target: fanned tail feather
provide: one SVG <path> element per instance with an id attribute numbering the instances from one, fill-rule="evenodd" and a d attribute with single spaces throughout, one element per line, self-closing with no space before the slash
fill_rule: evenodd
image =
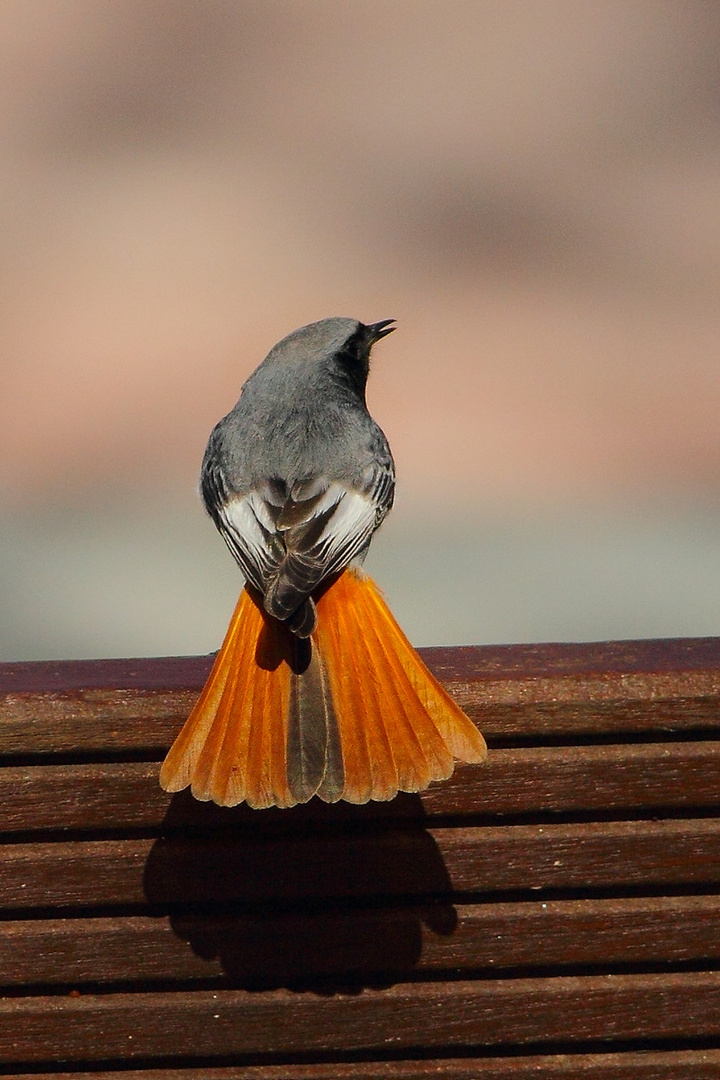
<path id="1" fill-rule="evenodd" d="M 292 636 L 283 624 L 268 618 L 247 588 L 241 593 L 227 632 L 204 689 L 161 767 L 159 784 L 168 792 L 178 792 L 189 785 L 195 798 L 229 806 L 245 801 L 257 808 L 295 805 L 287 780 L 287 721 L 292 671 L 286 660 Z"/>
<path id="2" fill-rule="evenodd" d="M 360 570 L 347 570 L 318 601 L 318 625 L 315 635 L 327 667 L 336 707 L 345 768 L 345 788 L 341 798 L 353 802 L 391 799 L 400 791 L 412 792 L 424 790 L 431 782 L 448 778 L 453 772 L 455 759 L 476 764 L 485 760 L 488 751 L 482 735 L 427 669 L 391 614 L 374 582 Z"/>
<path id="3" fill-rule="evenodd" d="M 447 750 L 453 758 L 466 763 L 481 763 L 487 758 L 487 746 L 480 732 L 427 668 L 397 623 L 374 582 L 360 571 L 365 611 L 365 625 L 371 626 L 377 635 L 382 625 L 381 643 L 392 661 L 396 660 L 404 672 L 422 706 L 426 710 Z M 453 772 L 452 765 L 445 777 L 431 777 L 435 779 L 446 778 Z"/>
<path id="4" fill-rule="evenodd" d="M 390 800 L 400 791 L 415 792 L 451 775 L 456 760 L 480 763 L 488 754 L 483 736 L 426 668 L 392 616 L 377 587 L 362 571 L 352 569 L 343 573 L 317 600 L 317 626 L 310 639 L 298 639 L 283 623 L 265 614 L 259 596 L 244 588 L 204 690 L 162 765 L 160 785 L 171 793 L 190 786 L 195 798 L 229 806 L 245 801 L 252 807 L 289 807 L 316 795 L 328 803 L 342 799 L 354 803 Z"/>

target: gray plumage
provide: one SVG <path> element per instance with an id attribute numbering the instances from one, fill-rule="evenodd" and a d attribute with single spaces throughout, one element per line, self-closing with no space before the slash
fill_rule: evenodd
<path id="1" fill-rule="evenodd" d="M 311 635 L 317 621 L 312 593 L 353 561 L 364 557 L 373 534 L 393 504 L 394 465 L 386 437 L 367 411 L 365 395 L 371 345 L 392 330 L 390 319 L 370 326 L 348 318 L 331 318 L 302 327 L 281 340 L 244 384 L 239 401 L 211 432 L 202 467 L 201 489 L 205 505 L 250 584 L 262 595 L 265 609 L 301 638 Z"/>
<path id="2" fill-rule="evenodd" d="M 203 463 L 201 485 L 205 504 L 248 580 L 204 691 L 161 767 L 161 785 L 169 792 L 191 785 L 194 796 L 231 806 L 244 799 L 251 807 L 292 806 L 317 797 L 331 804 L 342 798 L 354 803 L 390 799 L 399 791 L 418 791 L 451 774 L 454 758 L 480 762 L 487 752 L 481 735 L 431 676 L 393 620 L 372 582 L 353 572 L 335 580 L 349 563 L 360 560 L 393 501 L 394 469 L 386 438 L 367 412 L 365 394 L 370 348 L 391 329 L 391 320 L 367 326 L 351 319 L 329 319 L 300 329 L 278 343 L 246 383 L 237 405 L 212 431 Z"/>

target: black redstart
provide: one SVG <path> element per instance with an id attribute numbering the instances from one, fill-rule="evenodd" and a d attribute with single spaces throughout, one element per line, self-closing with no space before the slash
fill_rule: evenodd
<path id="1" fill-rule="evenodd" d="M 375 585 L 360 568 L 373 534 L 393 505 L 394 465 L 386 438 L 367 410 L 365 396 L 371 346 L 394 329 L 391 319 L 368 325 L 348 318 L 331 318 L 302 327 L 280 341 L 245 383 L 237 405 L 212 431 L 202 465 L 201 490 L 205 505 L 245 576 L 246 584 L 205 688 L 167 756 L 160 772 L 161 787 L 174 793 L 190 785 L 195 798 L 232 806 L 245 800 L 251 807 L 291 806 L 317 795 L 326 802 L 388 800 L 401 791 L 419 791 L 452 773 L 455 759 L 480 763 L 487 755 L 483 736 L 428 671 L 396 623 Z"/>

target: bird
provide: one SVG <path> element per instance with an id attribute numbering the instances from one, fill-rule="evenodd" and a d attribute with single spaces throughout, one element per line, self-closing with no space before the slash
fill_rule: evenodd
<path id="1" fill-rule="evenodd" d="M 368 324 L 337 316 L 302 326 L 279 341 L 245 382 L 236 406 L 212 429 L 202 463 L 200 488 L 204 505 L 246 579 L 227 632 L 203 691 L 161 765 L 160 786 L 171 794 L 189 787 L 195 799 L 232 807 L 243 802 L 256 809 L 302 805 L 315 796 L 326 803 L 387 801 L 401 792 L 418 792 L 451 775 L 456 761 L 481 763 L 488 753 L 483 735 L 431 674 L 394 619 L 380 590 L 361 567 L 372 538 L 394 503 L 395 467 L 387 439 L 367 409 L 366 392 L 372 346 L 396 329 L 394 318 Z"/>

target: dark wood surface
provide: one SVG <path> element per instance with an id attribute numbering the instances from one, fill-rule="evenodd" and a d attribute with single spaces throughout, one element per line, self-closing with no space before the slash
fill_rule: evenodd
<path id="1" fill-rule="evenodd" d="M 335 975 L 341 963 L 344 972 L 366 977 L 392 974 L 392 962 L 407 977 L 407 960 L 398 947 L 410 925 L 418 929 L 412 975 L 446 975 L 457 970 L 485 974 L 552 967 L 565 971 L 578 967 L 609 968 L 658 962 L 686 963 L 720 962 L 720 897 L 713 895 L 672 896 L 468 904 L 453 904 L 453 911 L 423 907 L 349 911 L 250 913 L 161 916 L 133 915 L 70 919 L 19 919 L 0 923 L 0 965 L 7 987 L 29 984 L 76 986 L 82 984 L 214 979 L 220 984 L 229 970 L 238 980 L 252 975 L 276 981 Z M 395 954 L 383 946 L 388 937 L 395 942 Z"/>
<path id="2" fill-rule="evenodd" d="M 330 1064 L 249 1066 L 128 1069 L 120 1071 L 85 1071 L 11 1074 L 11 1080 L 428 1080 L 446 1077 L 450 1080 L 515 1080 L 519 1077 L 531 1077 L 535 1080 L 716 1080 L 720 1072 L 720 1050 L 567 1054 L 517 1055 L 507 1058 L 485 1057 L 481 1058 L 378 1061 L 350 1063 L 336 1061 Z"/>
<path id="3" fill-rule="evenodd" d="M 716 809 L 720 804 L 720 741 L 624 745 L 576 746 L 570 756 L 566 747 L 497 748 L 482 769 L 459 767 L 449 782 L 433 786 L 415 801 L 401 798 L 398 810 L 405 808 L 407 818 L 413 818 L 413 806 L 422 817 L 469 815 L 484 817 L 569 813 L 695 808 Z M 55 829 L 115 830 L 141 827 L 159 829 L 168 812 L 172 800 L 156 783 L 158 763 L 140 761 L 51 766 L 10 766 L 0 770 L 0 805 L 4 806 L 3 832 Z M 193 815 L 192 803 L 177 799 L 174 811 L 177 822 L 184 808 L 189 823 Z M 365 818 L 387 818 L 387 809 L 373 803 L 364 814 Z M 239 824 L 243 817 L 220 812 L 216 820 L 232 817 Z M 315 805 L 304 816 L 313 816 Z"/>
<path id="4" fill-rule="evenodd" d="M 408 830 L 399 828 L 372 832 L 254 838 L 224 837 L 70 841 L 8 845 L 4 853 L 0 890 L 0 907 L 15 911 L 27 908 L 125 905 L 230 902 L 258 904 L 335 901 L 381 897 L 410 898 L 449 893 L 498 893 L 545 889 L 624 889 L 648 886 L 720 885 L 720 820 L 712 817 L 686 820 L 598 822 L 555 825 L 530 825 Z"/>
<path id="5" fill-rule="evenodd" d="M 487 766 L 458 768 L 451 780 L 424 793 L 366 807 L 312 803 L 291 811 L 225 810 L 161 792 L 156 780 L 160 760 L 202 685 L 212 657 L 0 665 L 0 1075 L 105 1080 L 280 1080 L 454 1077 L 707 1080 L 720 1069 L 720 640 L 700 640 L 425 650 L 428 663 L 486 733 L 491 750 Z"/>
<path id="6" fill-rule="evenodd" d="M 414 983 L 324 996 L 281 990 L 262 992 L 205 990 L 0 999 L 0 1054 L 9 1061 L 132 1059 L 174 1055 L 198 1057 L 367 1051 L 455 1048 L 641 1039 L 720 1038 L 720 972 L 622 975 Z"/>
<path id="7" fill-rule="evenodd" d="M 644 733 L 686 732 L 715 727 L 720 697 L 720 638 L 579 645 L 542 645 L 420 650 L 431 669 L 490 737 L 530 739 Z M 0 751 L 4 756 L 133 752 L 160 756 L 166 749 L 201 689 L 213 656 L 200 658 L 50 662 L 0 665 Z"/>

